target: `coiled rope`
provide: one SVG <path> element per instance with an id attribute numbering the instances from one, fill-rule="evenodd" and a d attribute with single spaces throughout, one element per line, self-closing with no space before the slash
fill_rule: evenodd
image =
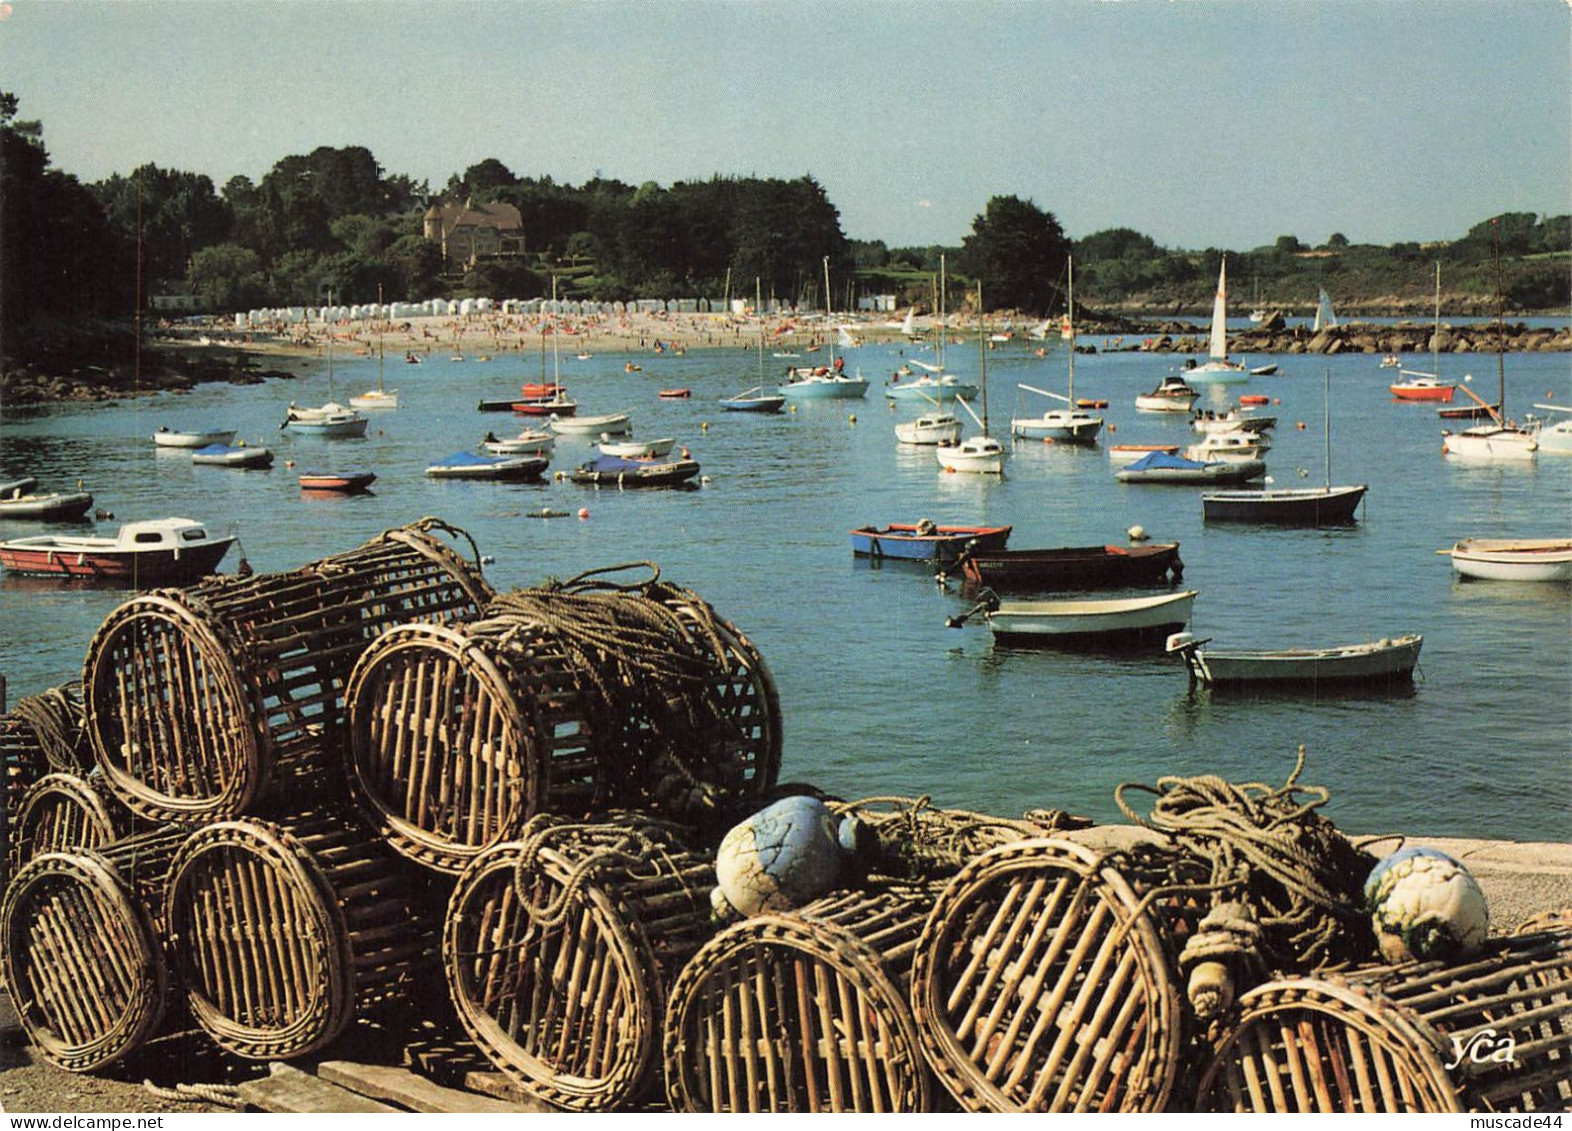
<path id="1" fill-rule="evenodd" d="M 561 823 L 548 815 L 540 815 L 527 822 L 518 841 L 519 855 L 514 867 L 514 889 L 531 924 L 527 936 L 562 924 L 586 885 L 617 873 L 632 879 L 656 879 L 662 874 L 662 862 L 668 874 L 680 874 L 669 853 L 677 835 L 677 826 L 644 816 L 629 824 L 587 823 Z M 588 843 L 595 846 L 574 862 L 559 891 L 543 902 L 534 897 L 543 871 L 540 859 L 543 850 L 562 847 L 570 841 L 581 848 Z"/>
<path id="2" fill-rule="evenodd" d="M 1369 923 L 1363 909 L 1362 883 L 1376 860 L 1347 840 L 1332 823 L 1314 812 L 1331 797 L 1325 788 L 1297 784 L 1306 762 L 1305 746 L 1299 746 L 1295 767 L 1281 788 L 1259 783 L 1233 784 L 1211 775 L 1160 778 L 1156 787 L 1124 782 L 1115 791 L 1116 802 L 1129 820 L 1144 828 L 1163 833 L 1188 855 L 1204 860 L 1210 873 L 1207 883 L 1175 883 L 1149 891 L 1143 903 L 1179 892 L 1212 893 L 1211 908 L 1180 956 L 1181 967 L 1191 972 L 1190 998 L 1200 1017 L 1216 1016 L 1232 1002 L 1235 978 L 1254 984 L 1270 970 L 1313 972 L 1339 970 L 1369 957 L 1372 947 Z M 1138 815 L 1124 796 L 1129 789 L 1150 792 L 1157 796 L 1149 816 Z"/>

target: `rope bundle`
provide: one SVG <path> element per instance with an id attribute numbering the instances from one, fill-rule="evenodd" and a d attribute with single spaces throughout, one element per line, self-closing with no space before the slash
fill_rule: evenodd
<path id="1" fill-rule="evenodd" d="M 545 929 L 561 925 L 585 888 L 615 875 L 631 880 L 654 880 L 674 868 L 673 854 L 681 836 L 678 825 L 648 817 L 630 815 L 629 823 L 564 823 L 548 815 L 538 815 L 526 824 L 516 845 L 518 856 L 514 866 L 514 890 L 534 929 Z M 579 847 L 565 880 L 553 895 L 538 901 L 531 893 L 539 887 L 543 850 L 571 842 Z M 707 902 L 707 892 L 698 892 L 694 899 Z"/>
<path id="2" fill-rule="evenodd" d="M 1203 885 L 1179 882 L 1167 890 L 1211 891 L 1212 907 L 1179 958 L 1190 975 L 1189 997 L 1203 1020 L 1225 1012 L 1235 996 L 1235 980 L 1255 984 L 1271 969 L 1304 972 L 1340 970 L 1372 954 L 1370 928 L 1363 910 L 1362 882 L 1376 861 L 1341 835 L 1332 823 L 1314 812 L 1330 798 L 1326 788 L 1296 784 L 1305 764 L 1305 748 L 1300 746 L 1294 770 L 1281 788 L 1258 783 L 1233 784 L 1211 775 L 1160 778 L 1156 787 L 1123 782 L 1114 793 L 1121 810 L 1135 824 L 1168 835 L 1183 851 L 1208 863 L 1211 878 Z M 1150 816 L 1138 815 L 1123 795 L 1132 788 L 1157 795 Z"/>
<path id="3" fill-rule="evenodd" d="M 74 681 L 16 701 L 12 715 L 31 728 L 49 766 L 56 771 L 83 773 L 91 766 L 91 752 L 86 741 L 85 714 L 81 681 Z"/>

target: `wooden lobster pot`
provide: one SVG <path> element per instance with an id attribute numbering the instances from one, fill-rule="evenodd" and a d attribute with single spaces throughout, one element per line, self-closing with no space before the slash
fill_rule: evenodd
<path id="1" fill-rule="evenodd" d="M 1282 1112 L 1564 1112 L 1572 1102 L 1572 930 L 1492 940 L 1481 954 L 1449 966 L 1437 962 L 1367 969 L 1342 977 L 1292 978 L 1269 982 L 1243 995 L 1236 1023 L 1218 1044 L 1198 1086 L 1197 1109 L 1209 1111 Z"/>
<path id="2" fill-rule="evenodd" d="M 540 812 L 585 812 L 606 802 L 617 769 L 590 723 L 571 662 L 549 634 L 533 623 L 490 618 L 469 624 L 399 626 L 385 633 L 365 651 L 351 674 L 346 695 L 350 725 L 348 780 L 351 794 L 371 825 L 400 853 L 440 872 L 457 873 L 487 848 L 517 838 L 526 821 Z"/>
<path id="3" fill-rule="evenodd" d="M 933 901 L 932 888 L 909 888 L 881 893 L 848 892 L 825 897 L 793 913 L 759 915 L 728 928 L 704 946 L 685 967 L 673 988 L 664 1034 L 667 1098 L 673 1110 L 695 1112 L 920 1112 L 929 1110 L 934 1095 L 908 999 L 908 977 L 919 931 Z"/>
<path id="4" fill-rule="evenodd" d="M 130 815 L 99 781 L 67 773 L 51 773 L 38 780 L 25 794 L 13 824 L 8 829 L 14 869 L 41 853 L 100 848 L 121 839 L 130 831 Z"/>
<path id="5" fill-rule="evenodd" d="M 671 836 L 655 834 L 630 856 L 623 846 L 635 825 L 562 826 L 522 844 L 512 842 L 489 849 L 467 868 L 449 905 L 443 951 L 449 993 L 466 1031 L 494 1064 L 527 1091 L 558 1107 L 584 1111 L 624 1110 L 648 1092 L 658 1073 L 668 987 L 685 961 L 713 934 L 708 893 L 715 879 L 711 856 L 691 851 Z"/>
<path id="6" fill-rule="evenodd" d="M 411 885 L 393 855 L 337 812 L 305 814 L 285 826 L 250 817 L 212 824 L 192 833 L 174 862 L 165 906 L 171 952 L 195 1020 L 222 1048 L 247 1059 L 287 1059 L 317 1051 L 340 1034 L 356 1016 L 395 1003 L 435 961 L 435 931 L 431 915 L 418 910 Z"/>
<path id="7" fill-rule="evenodd" d="M 758 808 L 777 781 L 783 743 L 779 697 L 773 678 L 753 643 L 693 592 L 662 583 L 639 591 L 590 593 L 541 589 L 514 590 L 495 599 L 487 615 L 515 623 L 533 623 L 572 636 L 576 627 L 589 632 L 577 639 L 594 658 L 576 665 L 588 707 L 600 726 L 599 748 L 615 769 L 597 771 L 595 789 L 603 804 L 663 810 L 685 816 L 721 808 L 746 812 Z M 662 685 L 632 663 L 642 654 L 665 670 L 685 669 L 692 678 Z M 624 662 L 628 666 L 612 675 L 607 671 Z"/>
<path id="8" fill-rule="evenodd" d="M 297 791 L 327 768 L 322 746 L 335 741 L 343 722 L 342 685 L 360 652 L 379 633 L 395 623 L 474 616 L 492 593 L 477 569 L 417 525 L 387 533 L 357 549 L 287 573 L 218 578 L 187 590 L 163 590 L 137 596 L 110 613 L 89 645 L 84 671 L 88 724 L 95 753 L 111 787 L 134 811 L 153 820 L 195 823 L 255 812 L 282 777 Z"/>
<path id="9" fill-rule="evenodd" d="M 1182 992 L 1159 921 L 1144 909 L 1128 878 L 1087 847 L 1049 837 L 1022 841 L 992 849 L 958 873 L 940 896 L 925 924 L 912 971 L 912 1002 L 925 1055 L 945 1086 L 966 1110 L 1024 1112 L 1160 1110 L 1171 1092 L 1181 1063 Z"/>
<path id="10" fill-rule="evenodd" d="M 735 805 L 754 808 L 777 783 L 783 748 L 783 726 L 777 687 L 758 649 L 734 624 L 716 616 L 706 602 L 690 591 L 668 587 L 664 603 L 680 617 L 689 640 L 708 658 L 711 671 L 708 690 L 715 709 L 715 733 L 702 756 L 724 785 L 727 798 Z"/>
<path id="11" fill-rule="evenodd" d="M 36 856 L 13 877 L 0 908 L 0 968 L 20 1020 L 37 1051 L 52 1064 L 76 1072 L 94 1071 L 127 1056 L 156 1032 L 166 1005 L 168 978 L 158 914 L 170 862 L 184 836 L 164 828 L 91 851 L 46 852 Z"/>

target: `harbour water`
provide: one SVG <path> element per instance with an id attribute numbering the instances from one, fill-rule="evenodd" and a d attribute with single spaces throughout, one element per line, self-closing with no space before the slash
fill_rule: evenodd
<path id="1" fill-rule="evenodd" d="M 1324 477 L 1323 375 L 1330 373 L 1333 482 L 1371 485 L 1357 526 L 1323 531 L 1204 525 L 1198 488 L 1118 485 L 1111 475 L 1107 444 L 1192 441 L 1188 421 L 1135 412 L 1132 401 L 1181 359 L 1122 353 L 1077 358 L 1076 395 L 1108 400 L 1104 444 L 1087 450 L 1018 441 L 1003 480 L 941 473 L 930 449 L 898 448 L 881 391 L 904 347 L 853 349 L 847 365 L 873 382 L 866 400 L 811 402 L 775 417 L 721 412 L 717 399 L 758 383 L 757 356 L 747 348 L 636 356 L 642 372 L 626 373 L 623 353 L 561 359 L 562 375 L 583 414 L 631 410 L 637 436 L 674 436 L 704 467 L 697 491 L 430 481 L 424 466 L 522 422 L 475 408 L 542 376 L 536 355 L 386 365 L 403 407 L 376 415 L 365 440 L 314 440 L 278 431 L 287 403 L 320 404 L 328 392 L 322 360 L 274 359 L 298 378 L 93 405 L 5 411 L 0 431 L 0 478 L 32 474 L 46 491 L 84 484 L 116 519 L 96 523 L 102 535 L 129 519 L 180 515 L 238 529 L 246 558 L 258 571 L 292 568 L 428 514 L 467 529 L 491 561 L 486 574 L 501 589 L 624 562 L 657 561 L 665 578 L 696 590 L 757 643 L 779 686 L 785 723 L 784 780 L 807 781 L 846 797 L 929 794 L 939 804 L 1011 814 L 1050 806 L 1116 821 L 1115 784 L 1202 773 L 1281 785 L 1301 742 L 1310 752 L 1306 780 L 1332 790 L 1327 813 L 1349 831 L 1564 841 L 1572 824 L 1572 596 L 1567 587 L 1459 582 L 1438 550 L 1460 538 L 1572 534 L 1572 456 L 1521 465 L 1463 465 L 1443 456 L 1434 405 L 1393 403 L 1376 356 L 1277 356 L 1281 374 L 1211 391 L 1216 404 L 1244 392 L 1269 395 L 1278 424 L 1267 468 L 1278 486 L 1318 485 Z M 1192 630 L 1224 647 L 1317 646 L 1420 632 L 1426 637 L 1413 690 L 1397 695 L 1228 695 L 1190 689 L 1181 664 L 1160 652 L 1118 656 L 997 648 L 982 622 L 955 631 L 944 623 L 969 603 L 913 567 L 874 568 L 850 554 L 850 528 L 922 518 L 942 523 L 1012 523 L 1012 548 L 1123 542 L 1130 525 L 1181 544 L 1185 586 L 1199 590 Z M 0 663 L 12 700 L 78 676 L 92 632 L 126 594 L 6 577 L 0 584 Z M 1006 343 L 987 354 L 990 430 L 1007 437 L 1010 417 L 1049 407 L 1016 383 L 1063 391 L 1067 367 L 1062 346 L 1040 359 L 1023 343 Z M 189 454 L 154 448 L 149 436 L 161 426 L 221 425 L 275 449 L 279 462 L 262 473 L 190 465 Z M 1572 404 L 1572 366 L 1566 353 L 1507 356 L 1507 408 L 1518 418 L 1536 401 Z M 378 474 L 370 496 L 306 497 L 295 482 L 299 472 L 353 468 Z M 1494 399 L 1494 355 L 1445 356 L 1442 374 Z M 375 357 L 338 357 L 333 377 L 339 400 L 376 385 Z M 593 453 L 587 439 L 561 438 L 551 469 L 566 471 Z M 951 370 L 976 376 L 975 343 L 949 348 Z M 0 522 L 0 538 L 42 532 L 40 525 Z M 657 389 L 688 386 L 691 400 L 659 400 Z M 766 359 L 767 385 L 789 363 Z M 571 517 L 529 517 L 546 507 Z"/>

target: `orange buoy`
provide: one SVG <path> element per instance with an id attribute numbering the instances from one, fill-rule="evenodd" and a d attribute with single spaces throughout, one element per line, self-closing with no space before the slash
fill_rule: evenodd
<path id="1" fill-rule="evenodd" d="M 589 518 L 589 512 L 587 508 L 580 508 L 577 515 L 581 520 Z"/>
<path id="2" fill-rule="evenodd" d="M 1296 428 L 1299 430 L 1305 430 L 1306 426 L 1304 422 L 1301 421 L 1296 423 Z"/>

